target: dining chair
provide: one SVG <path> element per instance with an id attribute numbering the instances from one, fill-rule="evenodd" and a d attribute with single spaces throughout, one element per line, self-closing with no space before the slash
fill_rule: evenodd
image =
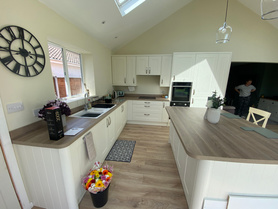
<path id="1" fill-rule="evenodd" d="M 263 128 L 265 128 L 269 118 L 271 114 L 271 113 L 266 111 L 251 107 L 250 106 L 248 115 L 246 119 L 248 122 L 250 119 L 250 117 L 251 115 L 254 121 L 253 123 L 257 125 L 259 125 L 258 122 L 263 121 L 264 121 L 262 125 Z M 259 119 L 256 119 L 254 114 L 261 116 L 263 117 Z"/>

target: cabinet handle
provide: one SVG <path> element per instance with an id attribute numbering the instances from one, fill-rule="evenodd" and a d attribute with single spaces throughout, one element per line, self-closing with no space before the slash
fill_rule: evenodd
<path id="1" fill-rule="evenodd" d="M 195 88 L 193 91 L 193 95 L 195 95 Z"/>
<path id="2" fill-rule="evenodd" d="M 163 78 L 161 81 L 161 84 L 163 84 Z"/>
<path id="3" fill-rule="evenodd" d="M 146 104 L 150 104 L 150 102 L 143 102 Z"/>
<path id="4" fill-rule="evenodd" d="M 146 107 L 151 107 L 149 106 L 143 106 Z"/>
<path id="5" fill-rule="evenodd" d="M 173 77 L 173 80 L 175 80 L 175 74 Z"/>
<path id="6" fill-rule="evenodd" d="M 111 125 L 111 117 L 109 115 L 109 122 L 110 120 L 109 125 Z"/>
<path id="7" fill-rule="evenodd" d="M 126 83 L 126 78 L 124 78 L 124 83 Z"/>
<path id="8" fill-rule="evenodd" d="M 147 67 L 146 70 L 146 75 L 148 71 L 147 72 Z"/>
<path id="9" fill-rule="evenodd" d="M 149 116 L 151 114 L 144 114 L 145 116 Z"/>
<path id="10" fill-rule="evenodd" d="M 151 74 L 151 69 L 149 67 L 149 74 Z"/>
<path id="11" fill-rule="evenodd" d="M 121 106 L 121 112 L 125 111 L 124 110 L 124 106 Z"/>
<path id="12" fill-rule="evenodd" d="M 163 101 L 163 108 L 165 108 L 165 103 Z"/>
<path id="13" fill-rule="evenodd" d="M 133 77 L 133 84 L 135 84 L 135 79 Z"/>
<path id="14" fill-rule="evenodd" d="M 192 98 L 192 105 L 194 102 L 194 98 Z"/>
<path id="15" fill-rule="evenodd" d="M 106 127 L 110 126 L 109 125 L 108 118 L 106 118 Z"/>

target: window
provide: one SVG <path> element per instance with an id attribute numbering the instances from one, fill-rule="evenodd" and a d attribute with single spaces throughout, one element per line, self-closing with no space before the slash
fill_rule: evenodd
<path id="1" fill-rule="evenodd" d="M 49 42 L 48 46 L 50 61 L 53 78 L 53 81 L 56 95 L 58 98 L 62 98 L 80 95 L 83 93 L 83 81 L 82 74 L 81 59 L 81 55 L 77 53 L 67 50 L 60 46 L 50 43 Z"/>
<path id="2" fill-rule="evenodd" d="M 130 12 L 144 2 L 146 0 L 115 0 L 115 2 L 122 16 L 124 16 Z"/>

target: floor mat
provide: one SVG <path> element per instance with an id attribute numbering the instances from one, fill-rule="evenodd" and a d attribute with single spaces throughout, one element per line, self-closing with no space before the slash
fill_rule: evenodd
<path id="1" fill-rule="evenodd" d="M 137 141 L 120 140 L 116 140 L 116 141 L 110 151 L 105 160 L 108 161 L 115 161 L 126 162 L 130 162 L 132 158 L 133 153 L 136 142 Z"/>

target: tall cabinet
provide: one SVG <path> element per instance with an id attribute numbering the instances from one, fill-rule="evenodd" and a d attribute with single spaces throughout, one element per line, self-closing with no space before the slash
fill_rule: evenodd
<path id="1" fill-rule="evenodd" d="M 220 97 L 224 97 L 225 95 L 231 61 L 232 53 L 228 52 L 220 53 L 204 53 L 198 52 L 194 53 L 182 52 L 178 52 L 173 54 L 172 74 L 171 78 L 173 82 L 192 82 L 191 102 L 190 107 L 205 107 L 207 102 L 207 98 L 211 96 L 213 91 L 216 91 Z"/>

